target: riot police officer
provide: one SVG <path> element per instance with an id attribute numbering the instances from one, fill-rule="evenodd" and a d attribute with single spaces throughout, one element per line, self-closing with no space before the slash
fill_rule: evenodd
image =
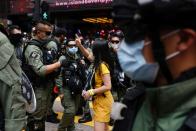
<path id="1" fill-rule="evenodd" d="M 150 1 L 134 0 L 130 1 L 122 0 L 116 0 L 114 13 L 120 25 L 122 23 L 122 28 L 126 27 L 125 41 L 122 43 L 118 52 L 119 61 L 124 72 L 135 80 L 143 82 L 146 89 L 146 94 L 142 102 L 139 102 L 140 106 L 137 106 L 137 111 L 133 114 L 126 114 L 124 111 L 124 117 L 136 116 L 131 120 L 129 125 L 123 125 L 115 130 L 124 131 L 128 130 L 137 131 L 196 131 L 195 121 L 196 111 L 195 112 L 196 104 L 196 99 L 195 95 L 196 91 L 196 58 L 195 60 L 196 52 L 195 53 L 196 45 L 196 19 L 194 15 L 196 12 L 196 1 L 192 0 L 171 0 L 167 1 L 163 0 L 154 0 Z M 133 101 L 134 93 L 131 96 Z M 120 18 L 124 20 L 120 22 Z"/>
<path id="2" fill-rule="evenodd" d="M 80 60 L 77 54 L 78 48 L 76 45 L 75 40 L 73 39 L 68 39 L 66 43 L 66 52 L 60 59 L 62 58 L 66 60 L 67 61 L 61 69 L 61 72 L 59 77 L 56 81 L 57 86 L 61 88 L 62 93 L 64 94 L 63 99 L 63 103 L 62 101 L 65 110 L 64 111 L 63 116 L 60 122 L 58 129 L 58 131 L 65 131 L 67 128 L 67 131 L 74 131 L 75 127 L 74 126 L 74 118 L 75 114 L 78 109 L 79 99 L 80 101 L 81 93 L 82 89 L 84 80 L 81 78 L 84 78 L 84 73 L 79 72 L 82 71 L 80 68 L 81 67 Z"/>
<path id="3" fill-rule="evenodd" d="M 13 26 L 10 26 L 8 32 L 9 30 L 9 38 L 12 44 L 14 45 L 15 49 L 16 55 L 21 64 L 22 64 L 22 54 L 23 50 L 22 43 L 22 32 L 19 26 L 15 25 L 11 25 Z"/>
<path id="4" fill-rule="evenodd" d="M 28 124 L 29 130 L 38 130 L 43 131 L 45 128 L 45 117 L 50 101 L 51 89 L 52 89 L 54 85 L 54 81 L 55 71 L 61 66 L 60 62 L 53 63 L 53 59 L 50 51 L 47 50 L 46 45 L 48 41 L 48 39 L 51 34 L 51 26 L 48 22 L 42 21 L 40 21 L 36 24 L 35 29 L 35 34 L 34 39 L 31 40 L 26 47 L 25 46 L 24 53 L 25 59 L 23 63 L 23 69 L 28 76 L 31 81 L 34 88 L 37 102 L 37 108 L 35 112 L 31 114 L 29 114 Z"/>
<path id="5" fill-rule="evenodd" d="M 60 28 L 55 28 L 53 32 L 54 37 L 53 35 L 52 37 L 49 41 L 46 46 L 48 50 L 49 49 L 53 55 L 54 62 L 57 61 L 59 60 L 57 59 L 61 56 L 62 52 L 61 50 L 63 43 L 64 45 L 65 34 L 66 36 L 66 31 L 64 29 Z M 59 119 L 57 118 L 58 114 L 54 113 L 52 109 L 53 108 L 50 108 L 49 109 L 47 115 L 46 121 L 49 122 L 55 123 L 59 123 Z M 58 93 L 55 93 L 54 90 L 57 89 L 55 85 L 51 94 L 52 95 L 51 100 L 51 107 L 52 107 L 53 102 L 55 99 L 56 96 L 57 98 Z"/>
<path id="6" fill-rule="evenodd" d="M 22 71 L 18 61 L 15 54 L 13 44 L 12 46 L 10 42 L 8 39 L 4 34 L 0 32 L 0 82 L 1 91 L 0 98 L 0 107 L 2 112 L 3 110 L 5 121 L 5 130 L 8 131 L 20 131 L 26 128 L 26 122 L 27 120 L 25 106 L 25 100 L 22 95 L 21 86 L 22 85 L 21 81 Z"/>

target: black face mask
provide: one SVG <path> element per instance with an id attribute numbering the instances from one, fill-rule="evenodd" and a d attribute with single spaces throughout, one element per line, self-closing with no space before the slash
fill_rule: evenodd
<path id="1" fill-rule="evenodd" d="M 11 34 L 9 38 L 10 38 L 11 43 L 15 46 L 19 46 L 23 43 L 21 41 L 22 37 L 22 34 Z"/>

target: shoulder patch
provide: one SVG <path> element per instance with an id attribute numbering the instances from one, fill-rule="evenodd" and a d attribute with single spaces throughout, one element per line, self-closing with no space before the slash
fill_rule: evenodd
<path id="1" fill-rule="evenodd" d="M 40 55 L 36 52 L 32 52 L 30 55 L 31 58 L 35 58 L 39 56 Z"/>

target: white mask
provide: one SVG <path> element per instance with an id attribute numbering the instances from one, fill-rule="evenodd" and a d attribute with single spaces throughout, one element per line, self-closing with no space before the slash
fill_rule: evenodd
<path id="1" fill-rule="evenodd" d="M 111 47 L 116 50 L 118 49 L 120 44 L 111 44 Z"/>

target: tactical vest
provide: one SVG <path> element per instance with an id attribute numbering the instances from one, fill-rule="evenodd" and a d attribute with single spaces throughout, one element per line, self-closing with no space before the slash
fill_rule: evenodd
<path id="1" fill-rule="evenodd" d="M 82 65 L 77 61 L 79 60 L 68 60 L 68 64 L 62 68 L 63 85 L 63 87 L 68 87 L 68 88 L 71 92 L 72 95 L 81 94 L 82 91 L 84 86 L 84 82 L 86 81 L 85 78 L 86 77 L 85 72 L 81 72 L 85 70 L 80 68 L 82 68 Z"/>
<path id="2" fill-rule="evenodd" d="M 22 68 L 23 70 L 26 74 L 31 82 L 34 88 L 35 87 L 40 87 L 40 85 L 44 85 L 48 83 L 48 82 L 52 80 L 53 82 L 54 78 L 58 75 L 58 72 L 51 73 L 44 77 L 41 77 L 35 73 L 30 65 L 28 65 L 27 61 L 26 63 L 25 54 L 24 56 L 25 52 L 25 51 L 29 44 L 30 45 L 34 45 L 40 48 L 41 51 L 42 49 L 43 55 L 43 64 L 46 65 L 52 64 L 54 61 L 55 55 L 54 57 L 55 53 L 53 51 L 49 50 L 44 46 L 46 45 L 37 40 L 34 39 L 28 43 L 24 48 L 23 53 Z"/>

